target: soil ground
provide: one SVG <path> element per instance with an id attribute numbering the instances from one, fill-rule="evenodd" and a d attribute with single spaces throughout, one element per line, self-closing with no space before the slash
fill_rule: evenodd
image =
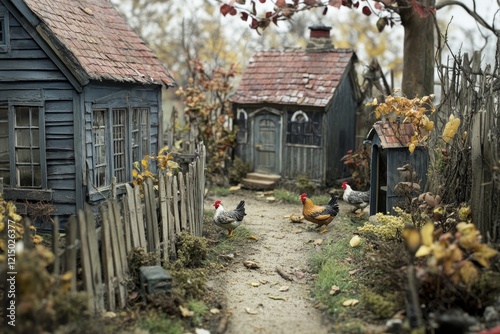
<path id="1" fill-rule="evenodd" d="M 314 307 L 310 294 L 314 279 L 308 268 L 308 260 L 315 252 L 319 251 L 322 240 L 328 238 L 335 220 L 330 225 L 329 232 L 320 235 L 315 224 L 305 221 L 301 223 L 294 223 L 287 217 L 292 213 L 301 214 L 302 205 L 282 203 L 268 200 L 257 192 L 239 190 L 238 192 L 229 196 L 217 198 L 208 194 L 205 204 L 206 210 L 212 210 L 215 199 L 221 199 L 225 210 L 233 210 L 240 200 L 244 200 L 247 214 L 242 225 L 257 239 L 244 248 L 231 254 L 219 254 L 235 259 L 228 269 L 211 278 L 208 284 L 212 289 L 220 289 L 225 298 L 226 312 L 230 315 L 225 332 L 230 334 L 263 333 L 275 334 L 288 333 L 320 334 L 331 332 L 328 322 L 323 319 L 321 311 Z M 348 211 L 351 207 L 339 199 L 340 213 Z M 244 265 L 245 260 L 254 262 L 259 268 L 251 269 Z M 226 230 L 221 230 L 220 234 L 227 234 Z"/>

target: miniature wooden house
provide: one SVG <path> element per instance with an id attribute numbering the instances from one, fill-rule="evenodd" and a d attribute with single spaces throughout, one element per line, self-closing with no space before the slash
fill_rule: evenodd
<path id="1" fill-rule="evenodd" d="M 112 179 L 116 178 L 118 188 L 132 180 L 132 165 L 145 155 L 157 151 L 161 141 L 162 89 L 173 85 L 173 79 L 158 59 L 107 0 L 23 0 L 0 0 L 0 175 L 4 183 L 4 198 L 15 201 L 29 210 L 29 203 L 44 203 L 52 207 L 52 215 L 63 216 L 74 215 L 86 202 L 95 204 L 108 196 Z"/>
<path id="2" fill-rule="evenodd" d="M 428 155 L 426 149 L 421 146 L 417 146 L 411 155 L 408 146 L 414 133 L 414 126 L 410 123 L 405 123 L 382 121 L 378 121 L 373 126 L 367 136 L 367 140 L 371 142 L 372 149 L 371 153 L 370 202 L 370 216 L 378 212 L 387 213 L 387 212 L 394 213 L 393 207 L 402 206 L 407 198 L 406 194 L 415 194 L 424 190 L 427 182 L 427 175 Z"/>
<path id="3" fill-rule="evenodd" d="M 332 185 L 336 179 L 348 176 L 349 172 L 341 159 L 349 149 L 355 149 L 356 115 L 360 93 L 354 66 L 357 58 L 353 50 L 333 48 L 328 27 L 316 26 L 311 28 L 309 44 L 306 49 L 275 50 L 258 52 L 253 55 L 231 100 L 238 128 L 238 138 L 237 155 L 245 162 L 250 163 L 254 172 L 279 176 L 284 179 L 294 180 L 301 176 L 305 176 L 319 185 Z"/>

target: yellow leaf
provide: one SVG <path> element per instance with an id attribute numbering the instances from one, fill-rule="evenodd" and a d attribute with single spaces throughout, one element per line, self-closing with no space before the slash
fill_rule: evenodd
<path id="1" fill-rule="evenodd" d="M 360 245 L 361 240 L 359 236 L 357 235 L 356 235 L 352 237 L 349 243 L 351 247 L 356 247 Z"/>
<path id="2" fill-rule="evenodd" d="M 489 260 L 498 253 L 497 251 L 491 248 L 484 244 L 480 244 L 476 249 L 474 253 L 474 256 L 477 261 L 485 268 L 489 268 Z"/>
<path id="3" fill-rule="evenodd" d="M 420 234 L 418 230 L 415 226 L 411 225 L 407 225 L 403 230 L 403 237 L 407 246 L 409 250 L 413 253 L 417 251 L 421 243 L 421 239 Z"/>
<path id="4" fill-rule="evenodd" d="M 447 144 L 453 138 L 457 131 L 460 124 L 460 120 L 459 118 L 455 118 L 454 115 L 450 115 L 448 123 L 445 125 L 445 129 L 443 131 L 443 139 Z"/>
<path id="5" fill-rule="evenodd" d="M 416 257 L 420 257 L 428 255 L 432 253 L 433 248 L 430 247 L 425 245 L 422 245 L 417 251 L 415 255 Z"/>
<path id="6" fill-rule="evenodd" d="M 422 241 L 423 245 L 430 247 L 432 245 L 433 241 L 434 225 L 432 222 L 428 222 L 422 227 L 421 232 Z"/>
<path id="7" fill-rule="evenodd" d="M 189 309 L 181 305 L 179 305 L 179 310 L 181 311 L 181 315 L 184 317 L 190 317 L 194 315 L 194 312 L 189 310 Z"/>
<path id="8" fill-rule="evenodd" d="M 146 169 L 147 169 L 149 165 L 148 161 L 149 159 L 149 155 L 146 155 L 141 161 L 141 163 L 145 170 Z"/>
<path id="9" fill-rule="evenodd" d="M 359 303 L 359 300 L 355 299 L 349 299 L 343 302 L 343 306 L 347 307 L 354 306 Z"/>
<path id="10" fill-rule="evenodd" d="M 139 174 L 137 170 L 135 169 L 133 169 L 132 174 L 133 177 L 136 178 L 137 178 L 138 174 Z"/>
<path id="11" fill-rule="evenodd" d="M 162 155 L 165 153 L 163 152 L 167 152 L 169 148 L 168 146 L 164 146 L 159 152 L 159 153 L 157 154 Z"/>
<path id="12" fill-rule="evenodd" d="M 472 283 L 476 282 L 479 277 L 479 272 L 472 262 L 468 261 L 464 261 L 464 262 L 460 268 L 459 271 L 460 276 L 462 280 L 465 284 L 470 286 Z"/>

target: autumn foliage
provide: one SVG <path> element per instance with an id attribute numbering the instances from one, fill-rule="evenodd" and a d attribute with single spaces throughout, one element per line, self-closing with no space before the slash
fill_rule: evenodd
<path id="1" fill-rule="evenodd" d="M 230 102 L 228 98 L 231 93 L 232 86 L 231 81 L 237 73 L 235 65 L 226 70 L 222 68 L 217 68 L 211 71 L 206 69 L 200 61 L 196 60 L 192 64 L 193 72 L 187 86 L 178 90 L 176 94 L 182 98 L 185 106 L 184 112 L 192 129 L 195 133 L 196 140 L 204 143 L 207 149 L 207 177 L 211 182 L 222 185 L 228 183 L 227 161 L 231 158 L 232 150 L 236 144 L 236 128 L 232 125 L 233 116 Z"/>

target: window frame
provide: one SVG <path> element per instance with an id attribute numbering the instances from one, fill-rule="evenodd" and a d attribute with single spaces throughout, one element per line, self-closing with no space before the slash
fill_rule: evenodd
<path id="1" fill-rule="evenodd" d="M 9 199 L 44 200 L 48 201 L 52 199 L 53 191 L 48 188 L 48 182 L 46 156 L 45 119 L 45 107 L 43 101 L 10 101 L 6 103 L 4 101 L 1 105 L 7 107 L 8 133 L 7 139 L 9 147 L 8 151 L 9 161 L 9 184 L 4 184 L 4 198 Z M 32 107 L 38 109 L 38 141 L 39 159 L 41 183 L 40 187 L 32 187 L 20 186 L 20 180 L 18 180 L 18 174 L 16 170 L 16 140 L 15 142 L 16 128 L 15 119 L 17 107 Z"/>
<path id="2" fill-rule="evenodd" d="M 9 18 L 9 13 L 7 9 L 3 6 L 0 6 L 0 27 L 1 31 L 0 46 L 0 53 L 6 53 L 10 52 L 11 48 L 10 39 Z"/>
<path id="3" fill-rule="evenodd" d="M 117 183 L 116 185 L 118 189 L 124 188 L 124 185 L 132 182 L 132 172 L 134 160 L 134 148 L 138 148 L 139 162 L 151 150 L 151 106 L 147 105 L 141 105 L 125 106 L 114 103 L 112 104 L 93 104 L 90 112 L 91 116 L 92 158 L 92 172 L 90 176 L 90 183 L 89 194 L 92 201 L 102 197 L 102 192 L 111 189 L 112 178 L 118 170 L 122 171 L 124 180 L 117 177 Z M 105 127 L 105 141 L 104 146 L 106 147 L 105 156 L 106 167 L 104 184 L 96 184 L 96 160 L 97 156 L 95 147 L 94 112 L 104 111 Z M 118 128 L 115 124 L 115 112 L 122 111 L 124 114 L 122 119 L 124 123 L 122 128 L 124 132 L 124 137 L 121 141 L 123 150 L 120 154 L 123 158 L 124 166 L 117 167 L 116 162 L 116 141 L 115 132 Z M 134 113 L 138 113 L 138 129 L 134 129 L 133 121 Z M 132 146 L 134 132 L 137 134 L 138 142 Z M 147 144 L 147 148 L 143 147 L 144 139 L 144 132 L 146 132 Z M 144 123 L 143 115 L 147 115 Z"/>
<path id="4" fill-rule="evenodd" d="M 322 123 L 324 115 L 320 113 L 316 114 L 317 113 L 312 111 L 308 112 L 303 110 L 297 110 L 293 111 L 288 111 L 288 120 L 286 132 L 286 140 L 285 138 L 286 145 L 290 146 L 311 147 L 318 148 L 322 147 L 322 142 L 323 138 L 322 129 L 323 125 Z M 297 120 L 298 116 L 303 116 L 305 121 L 299 122 L 304 126 L 304 130 L 301 131 L 301 133 L 295 133 L 292 131 L 295 124 L 298 124 Z M 309 140 L 317 144 L 303 143 Z M 315 124 L 319 126 L 319 129 L 314 129 Z M 319 120 L 315 119 L 314 115 L 318 115 Z M 307 128 L 312 129 L 312 131 L 307 131 L 306 132 Z M 298 140 L 302 143 L 294 142 Z"/>
<path id="5" fill-rule="evenodd" d="M 248 114 L 244 109 L 238 108 L 237 110 L 237 114 L 236 121 L 238 128 L 237 139 L 237 143 L 240 144 L 247 144 L 248 142 Z M 240 118 L 240 115 L 244 116 Z"/>

